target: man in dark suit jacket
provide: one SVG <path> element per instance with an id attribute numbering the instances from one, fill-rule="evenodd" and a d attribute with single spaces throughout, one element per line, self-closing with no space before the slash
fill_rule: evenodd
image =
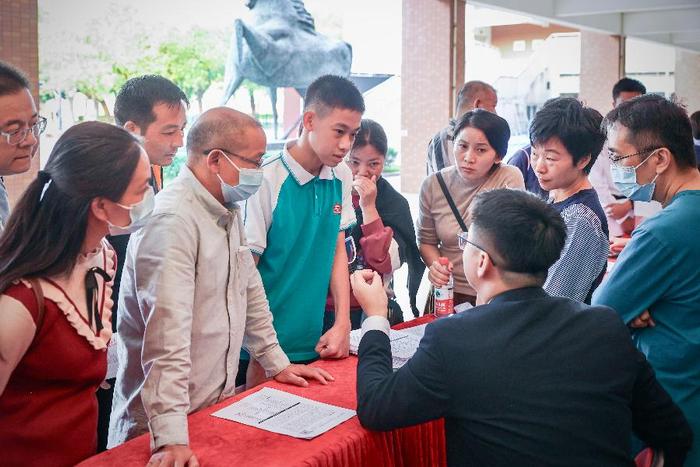
<path id="1" fill-rule="evenodd" d="M 429 324 L 415 356 L 393 374 L 386 311 L 386 298 L 378 274 L 360 270 L 351 277 L 353 290 L 368 318 L 364 321 L 357 376 L 358 417 L 365 428 L 387 430 L 445 417 L 448 465 L 452 466 L 633 466 L 629 440 L 633 432 L 649 446 L 664 451 L 666 466 L 681 466 L 692 443 L 691 431 L 682 413 L 658 382 L 644 356 L 634 347 L 625 326 L 613 310 L 605 307 L 592 307 L 566 298 L 550 297 L 542 288 L 549 267 L 557 260 L 565 242 L 566 228 L 557 212 L 530 193 L 512 190 L 496 190 L 480 194 L 472 205 L 472 223 L 468 234 L 460 234 L 466 278 L 478 293 L 476 308 Z"/>

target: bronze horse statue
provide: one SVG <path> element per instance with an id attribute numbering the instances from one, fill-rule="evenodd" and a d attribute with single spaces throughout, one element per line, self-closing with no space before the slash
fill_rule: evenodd
<path id="1" fill-rule="evenodd" d="M 248 24 L 239 18 L 235 20 L 227 69 L 228 80 L 221 103 L 225 105 L 244 80 L 247 79 L 269 89 L 272 103 L 275 138 L 277 135 L 276 88 L 287 87 L 295 88 L 303 98 L 309 85 L 319 76 L 330 74 L 348 77 L 350 73 L 352 58 L 352 48 L 348 43 L 328 38 L 316 32 L 314 20 L 305 8 L 303 0 L 248 0 L 246 5 L 252 12 L 252 23 Z"/>

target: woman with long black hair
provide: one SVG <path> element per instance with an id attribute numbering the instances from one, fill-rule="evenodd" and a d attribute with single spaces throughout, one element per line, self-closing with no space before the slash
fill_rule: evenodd
<path id="1" fill-rule="evenodd" d="M 85 122 L 68 129 L 57 142 L 45 168 L 29 186 L 14 210 L 0 239 L 0 445 L 4 446 L 2 465 L 73 465 L 94 454 L 96 449 L 97 402 L 95 392 L 106 376 L 106 349 L 111 337 L 111 285 L 116 266 L 115 255 L 104 237 L 111 231 L 127 231 L 140 226 L 152 211 L 153 193 L 148 183 L 150 173 L 147 155 L 136 139 L 123 129 L 100 122 Z"/>

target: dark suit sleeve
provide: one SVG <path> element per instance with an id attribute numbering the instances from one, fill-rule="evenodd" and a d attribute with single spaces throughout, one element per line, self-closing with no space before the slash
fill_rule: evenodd
<path id="1" fill-rule="evenodd" d="M 449 405 L 449 398 L 446 374 L 446 363 L 440 352 L 438 334 L 435 324 L 442 324 L 437 322 L 427 326 L 425 334 L 415 355 L 398 371 L 392 373 L 392 363 L 389 339 L 387 335 L 380 331 L 369 331 L 364 335 L 359 347 L 359 358 L 357 379 L 358 417 L 364 427 L 376 430 L 387 430 L 416 424 L 443 417 Z"/>
<path id="2" fill-rule="evenodd" d="M 655 449 L 663 450 L 666 467 L 681 467 L 692 445 L 693 433 L 680 408 L 674 403 L 669 395 L 658 382 L 653 370 L 643 354 L 635 350 L 637 355 L 639 371 L 635 383 L 632 401 L 633 428 L 636 435 L 649 446 Z"/>

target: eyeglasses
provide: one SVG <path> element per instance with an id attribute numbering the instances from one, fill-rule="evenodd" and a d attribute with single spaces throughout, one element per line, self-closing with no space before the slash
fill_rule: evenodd
<path id="1" fill-rule="evenodd" d="M 496 267 L 496 262 L 494 261 L 493 256 L 486 250 L 482 247 L 476 243 L 472 241 L 467 238 L 468 232 L 461 232 L 457 234 L 459 247 L 463 251 L 467 245 L 471 245 L 474 247 L 487 254 L 491 260 L 491 263 Z"/>
<path id="2" fill-rule="evenodd" d="M 655 148 L 647 149 L 631 154 L 622 156 L 617 155 L 616 153 L 609 149 L 608 150 L 608 157 L 611 163 L 615 165 L 620 165 L 619 162 L 625 159 L 636 156 L 641 155 L 655 151 L 661 148 L 659 147 Z"/>
<path id="3" fill-rule="evenodd" d="M 219 148 L 212 148 L 204 151 L 203 152 L 204 155 L 208 155 L 212 151 L 217 150 L 222 152 L 228 156 L 233 156 L 250 164 L 254 166 L 258 170 L 263 164 L 263 159 L 255 160 L 245 157 L 239 155 L 235 153 Z"/>
<path id="4" fill-rule="evenodd" d="M 47 122 L 46 118 L 40 116 L 38 119 L 31 127 L 19 129 L 11 132 L 4 132 L 0 131 L 0 136 L 4 137 L 9 145 L 17 145 L 22 143 L 26 139 L 30 132 L 32 132 L 36 138 L 45 131 Z"/>

